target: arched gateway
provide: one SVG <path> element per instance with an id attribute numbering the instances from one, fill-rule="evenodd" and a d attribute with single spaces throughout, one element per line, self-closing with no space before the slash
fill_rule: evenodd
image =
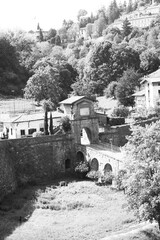
<path id="1" fill-rule="evenodd" d="M 72 129 L 73 134 L 75 143 L 76 143 L 84 145 L 89 145 L 93 143 L 98 143 L 99 139 L 98 135 L 99 131 L 98 120 L 97 116 L 94 110 L 94 101 L 84 96 L 74 96 L 72 97 L 67 99 L 61 102 L 60 101 L 61 107 L 61 108 L 64 112 L 71 119 Z"/>

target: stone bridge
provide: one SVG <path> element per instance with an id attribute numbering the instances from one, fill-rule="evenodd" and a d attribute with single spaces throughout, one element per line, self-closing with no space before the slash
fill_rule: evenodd
<path id="1" fill-rule="evenodd" d="M 85 145 L 77 144 L 76 148 L 77 154 L 77 161 L 88 161 L 90 164 L 91 170 L 99 171 L 105 174 L 105 172 L 112 171 L 114 175 L 116 175 L 123 165 L 123 154 L 120 149 L 121 148 L 112 145 L 99 143 L 101 144 L 97 144 Z"/>

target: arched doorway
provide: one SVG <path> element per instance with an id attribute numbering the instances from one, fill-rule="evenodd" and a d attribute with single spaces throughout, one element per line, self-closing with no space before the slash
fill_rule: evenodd
<path id="1" fill-rule="evenodd" d="M 84 162 L 85 158 L 84 159 L 84 154 L 80 151 L 78 151 L 76 156 L 77 160 L 77 162 Z"/>
<path id="2" fill-rule="evenodd" d="M 85 127 L 85 129 L 84 127 L 81 131 L 81 144 L 84 145 L 90 145 L 91 143 L 91 133 L 90 129 Z"/>
<path id="3" fill-rule="evenodd" d="M 98 171 L 99 167 L 99 164 L 97 159 L 95 158 L 93 158 L 90 165 L 91 171 Z"/>
<path id="4" fill-rule="evenodd" d="M 108 162 L 104 167 L 104 175 L 108 175 L 107 174 L 112 172 L 112 167 Z"/>

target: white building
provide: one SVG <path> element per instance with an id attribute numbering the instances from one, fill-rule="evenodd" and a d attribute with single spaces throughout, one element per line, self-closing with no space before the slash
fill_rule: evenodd
<path id="1" fill-rule="evenodd" d="M 153 0 L 151 5 L 147 5 L 143 7 L 138 7 L 138 9 L 128 14 L 124 14 L 118 19 L 114 21 L 115 22 L 111 24 L 110 27 L 117 27 L 120 29 L 122 29 L 123 21 L 127 18 L 133 27 L 145 28 L 149 26 L 156 18 L 160 13 L 160 5 L 155 4 Z"/>
<path id="2" fill-rule="evenodd" d="M 133 95 L 136 97 L 136 106 L 139 107 L 143 105 L 144 107 L 144 104 L 147 109 L 151 107 L 155 107 L 160 100 L 160 69 L 158 69 L 158 70 L 152 73 L 147 76 L 144 77 L 141 82 L 141 86 L 143 87 L 143 90 L 139 92 L 137 92 Z"/>
<path id="3" fill-rule="evenodd" d="M 40 112 L 42 113 L 23 114 L 20 115 L 15 117 L 12 117 L 5 115 L 3 120 L 1 116 L 1 125 L 3 125 L 3 132 L 1 129 L 1 137 L 6 136 L 10 139 L 20 138 L 30 136 L 35 132 L 43 132 L 44 130 L 44 112 Z M 64 117 L 64 114 L 60 112 L 56 111 L 54 112 L 52 112 L 53 126 L 53 128 L 55 128 L 60 125 L 61 118 Z M 48 121 L 50 117 L 50 116 L 49 112 L 48 115 Z"/>

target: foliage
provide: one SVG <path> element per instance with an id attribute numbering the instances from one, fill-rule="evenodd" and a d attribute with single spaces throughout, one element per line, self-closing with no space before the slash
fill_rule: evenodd
<path id="1" fill-rule="evenodd" d="M 121 105 L 118 107 L 113 109 L 112 116 L 117 117 L 121 117 L 125 118 L 128 117 L 130 111 L 128 110 L 130 109 L 122 105 Z"/>
<path id="2" fill-rule="evenodd" d="M 131 33 L 132 29 L 131 25 L 128 19 L 126 18 L 123 22 L 123 27 L 122 25 L 123 30 L 123 34 L 125 38 L 127 36 Z"/>
<path id="3" fill-rule="evenodd" d="M 139 82 L 140 76 L 140 74 L 133 69 L 129 69 L 125 71 L 124 71 L 123 75 L 120 79 L 116 89 L 116 97 L 120 103 L 121 104 L 125 106 L 133 106 L 134 104 L 134 97 L 131 95 L 134 94 L 135 87 L 138 87 L 140 84 L 140 80 Z"/>
<path id="4" fill-rule="evenodd" d="M 25 75 L 26 73 L 23 68 L 24 67 L 20 66 L 19 60 L 17 55 L 16 53 L 16 49 L 15 47 L 11 45 L 10 41 L 5 37 L 3 36 L 4 37 L 0 37 L 0 87 L 0 93 L 4 95 L 11 95 L 12 90 L 13 90 L 15 95 L 20 94 L 18 95 L 22 94 L 22 90 L 21 90 L 25 85 L 27 80 Z"/>
<path id="5" fill-rule="evenodd" d="M 91 179 L 96 180 L 103 175 L 100 173 L 102 172 L 98 171 L 92 170 L 88 172 L 86 176 Z"/>
<path id="6" fill-rule="evenodd" d="M 155 52 L 157 51 L 149 50 L 145 50 L 147 51 L 143 51 L 140 56 L 141 64 L 140 66 L 142 70 L 146 73 L 148 73 L 148 74 L 157 70 L 160 65 L 160 60 L 158 55 L 159 54 Z"/>
<path id="7" fill-rule="evenodd" d="M 123 117 L 110 117 L 109 120 L 109 122 L 108 122 L 110 126 L 122 125 L 125 124 L 125 118 Z"/>
<path id="8" fill-rule="evenodd" d="M 40 67 L 35 73 L 28 81 L 26 86 L 24 90 L 25 91 L 25 95 L 23 95 L 27 98 L 32 98 L 39 102 L 45 99 L 51 99 L 51 100 L 55 105 L 58 104 L 58 103 L 60 99 L 60 94 L 62 90 L 60 89 L 59 84 L 59 75 L 58 70 L 50 66 L 46 66 L 45 68 Z"/>
<path id="9" fill-rule="evenodd" d="M 137 216 L 141 219 L 151 221 L 156 220 L 160 226 L 160 167 L 159 163 L 160 159 L 160 153 L 159 144 L 160 134 L 159 130 L 160 126 L 160 121 L 156 121 L 158 122 L 152 124 L 145 127 L 136 126 L 132 127 L 132 135 L 128 138 L 128 142 L 124 149 L 126 153 L 125 159 L 126 163 L 127 177 L 126 181 L 127 187 L 127 194 L 129 206 L 136 211 Z"/>
<path id="10" fill-rule="evenodd" d="M 85 64 L 81 72 L 82 73 L 77 80 L 76 84 L 73 85 L 74 89 L 79 88 L 79 90 L 83 95 L 87 90 L 87 94 L 103 94 L 104 89 L 108 86 L 109 83 L 113 81 L 117 81 L 119 77 L 121 77 L 124 71 L 131 67 L 138 69 L 140 64 L 139 56 L 137 52 L 131 48 L 126 44 L 125 45 L 121 44 L 118 46 L 107 41 L 99 42 L 92 46 L 85 59 Z"/>
<path id="11" fill-rule="evenodd" d="M 127 172 L 125 171 L 127 170 L 122 169 L 120 171 L 119 169 L 117 176 L 115 178 L 118 191 L 119 190 L 123 190 L 125 187 L 125 176 Z"/>
<path id="12" fill-rule="evenodd" d="M 79 162 L 75 168 L 75 172 L 85 173 L 89 172 L 89 163 L 85 161 L 81 161 L 80 164 Z"/>
<path id="13" fill-rule="evenodd" d="M 66 116 L 62 118 L 61 121 L 63 131 L 66 133 L 70 131 L 71 131 L 71 124 L 70 120 L 68 116 Z"/>
<path id="14" fill-rule="evenodd" d="M 108 87 L 104 89 L 104 95 L 107 97 L 105 98 L 110 98 L 111 97 L 115 98 L 115 91 L 118 84 L 117 82 L 113 81 L 112 82 L 108 84 Z"/>

